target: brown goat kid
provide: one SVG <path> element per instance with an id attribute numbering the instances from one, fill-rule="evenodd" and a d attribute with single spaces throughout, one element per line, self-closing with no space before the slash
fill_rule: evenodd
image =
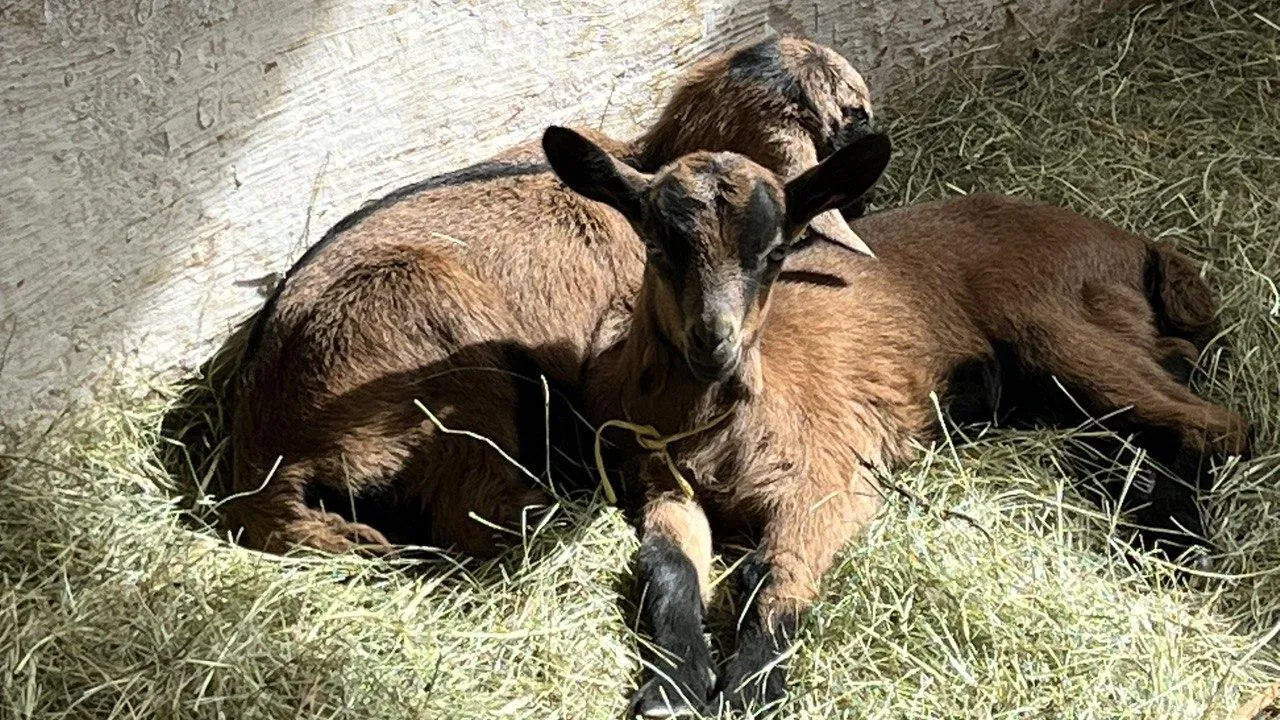
<path id="1" fill-rule="evenodd" d="M 571 131 L 552 127 L 543 135 L 547 157 L 565 183 L 585 196 L 610 204 L 628 218 L 649 251 L 645 274 L 628 330 L 606 339 L 585 380 L 591 415 L 598 420 L 624 418 L 669 435 L 693 431 L 669 449 L 694 493 L 689 497 L 659 455 L 633 454 L 645 495 L 637 573 L 644 588 L 641 612 L 659 651 L 650 661 L 657 673 L 634 695 L 633 711 L 650 718 L 776 702 L 785 694 L 785 654 L 802 615 L 818 597 L 819 581 L 840 549 L 871 522 L 882 502 L 876 475 L 912 457 L 915 440 L 927 440 L 940 426 L 930 393 L 968 392 L 954 385 L 966 366 L 1003 361 L 1027 383 L 1042 373 L 1059 377 L 1097 411 L 1123 413 L 1135 426 L 1174 434 L 1183 453 L 1242 453 L 1247 446 L 1244 420 L 1195 396 L 1161 367 L 1170 357 L 1195 359 L 1194 344 L 1212 321 L 1212 299 L 1185 259 L 1162 246 L 1062 209 L 994 196 L 973 196 L 873 215 L 852 224 L 880 256 L 872 260 L 823 243 L 796 249 L 796 233 L 815 213 L 848 202 L 874 183 L 890 156 L 887 138 L 873 135 L 858 139 L 787 183 L 739 155 L 699 153 L 678 159 L 651 176 L 637 172 Z M 737 647 L 716 684 L 703 627 L 713 537 L 746 536 L 759 547 L 741 571 L 743 604 Z"/>
<path id="2" fill-rule="evenodd" d="M 514 456 L 540 476 L 546 451 L 543 439 L 563 422 L 541 427 L 545 403 L 538 373 L 546 374 L 553 389 L 573 397 L 598 319 L 635 296 L 643 267 L 643 251 L 627 223 L 612 211 L 568 192 L 541 162 L 531 162 L 526 152 L 405 187 L 343 219 L 293 266 L 277 294 L 260 313 L 246 345 L 232 422 L 233 496 L 224 507 L 228 527 L 248 546 L 275 551 L 299 545 L 340 552 L 358 545 L 385 547 L 394 524 L 398 541 L 450 546 L 475 555 L 490 555 L 499 547 L 493 525 L 516 526 L 526 507 L 543 503 L 545 495 L 502 454 Z M 835 52 L 805 40 L 768 40 L 698 64 L 654 128 L 634 142 L 613 145 L 640 167 L 700 147 L 729 148 L 752 155 L 785 177 L 797 173 L 846 141 L 869 131 L 870 109 L 865 85 L 856 71 Z M 856 239 L 836 213 L 829 213 L 818 229 L 833 241 L 856 246 Z M 473 437 L 443 432 L 412 403 L 420 400 L 445 427 L 483 435 L 503 452 Z"/>

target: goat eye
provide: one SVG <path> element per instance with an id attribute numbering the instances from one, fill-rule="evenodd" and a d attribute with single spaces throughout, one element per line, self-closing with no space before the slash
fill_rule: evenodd
<path id="1" fill-rule="evenodd" d="M 768 259 L 770 263 L 780 263 L 784 261 L 787 255 L 787 249 L 785 245 L 780 245 L 773 248 L 768 254 Z"/>
<path id="2" fill-rule="evenodd" d="M 854 122 L 864 124 L 868 123 L 870 119 L 869 115 L 865 109 L 860 107 L 854 108 L 845 107 L 842 110 L 843 119 L 847 122 Z"/>

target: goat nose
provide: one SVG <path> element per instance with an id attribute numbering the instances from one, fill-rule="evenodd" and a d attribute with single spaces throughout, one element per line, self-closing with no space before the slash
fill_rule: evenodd
<path id="1" fill-rule="evenodd" d="M 704 325 L 700 324 L 696 324 L 692 329 L 690 336 L 692 343 L 696 349 L 703 351 L 708 351 L 714 348 L 716 341 L 711 330 Z"/>
<path id="2" fill-rule="evenodd" d="M 714 351 L 732 342 L 737 334 L 737 328 L 731 317 L 726 314 L 719 314 L 707 321 L 696 323 L 692 329 L 691 338 L 698 349 L 709 352 Z"/>

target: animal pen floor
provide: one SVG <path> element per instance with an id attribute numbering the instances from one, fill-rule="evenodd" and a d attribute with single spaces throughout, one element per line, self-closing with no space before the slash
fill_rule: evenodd
<path id="1" fill-rule="evenodd" d="M 1161 582 L 1166 570 L 1150 560 L 1133 567 L 1120 557 L 1111 519 L 1081 496 L 1060 468 L 1072 434 L 965 430 L 896 477 L 902 487 L 864 541 L 849 549 L 801 638 L 786 716 L 803 718 L 1230 718 L 1280 676 L 1280 168 L 1280 3 L 1223 0 L 1156 5 L 1102 22 L 1078 42 L 1023 62 L 953 72 L 926 93 L 897 102 L 890 125 L 898 151 L 877 201 L 884 206 L 981 189 L 1037 196 L 1176 243 L 1198 261 L 1223 302 L 1224 331 L 1205 358 L 1201 385 L 1213 396 L 1259 422 L 1259 458 L 1227 469 L 1212 502 L 1215 541 L 1226 550 L 1212 572 L 1182 590 Z M 639 673 L 627 606 L 634 535 L 613 509 L 569 504 L 502 561 L 486 566 L 433 561 L 424 567 L 357 560 L 267 557 L 228 545 L 182 519 L 176 481 L 158 455 L 160 420 L 179 395 L 174 387 L 139 398 L 138 389 L 119 382 L 99 406 L 61 418 L 48 432 L 4 435 L 0 483 L 0 718 L 319 718 L 618 718 Z"/>

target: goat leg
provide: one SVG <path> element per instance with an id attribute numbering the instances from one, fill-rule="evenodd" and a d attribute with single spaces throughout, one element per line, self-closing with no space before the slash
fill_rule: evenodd
<path id="1" fill-rule="evenodd" d="M 1108 412 L 1128 406 L 1128 416 L 1138 424 L 1173 429 L 1178 432 L 1183 451 L 1197 456 L 1214 454 L 1243 455 L 1249 450 L 1249 423 L 1238 415 L 1199 397 L 1173 377 L 1168 368 L 1147 354 L 1134 357 L 1134 344 L 1116 333 L 1083 319 L 1060 318 L 1040 328 L 1028 346 L 1032 363 L 1084 390 L 1100 412 Z"/>
<path id="2" fill-rule="evenodd" d="M 641 618 L 652 638 L 652 647 L 647 662 L 654 674 L 632 697 L 630 715 L 649 718 L 687 717 L 700 712 L 709 696 L 714 678 L 709 647 L 703 629 L 709 589 L 708 575 L 711 558 L 711 533 L 704 512 L 694 501 L 675 493 L 656 496 L 644 508 L 642 544 L 638 556 L 638 577 L 642 589 Z"/>
<path id="3" fill-rule="evenodd" d="M 771 706 L 781 701 L 786 693 L 787 657 L 801 618 L 818 598 L 820 579 L 849 540 L 861 534 L 878 511 L 882 497 L 870 476 L 860 471 L 851 478 L 828 483 L 812 480 L 775 505 L 773 513 L 763 531 L 759 553 L 741 570 L 739 588 L 743 610 L 738 630 L 737 649 L 722 673 L 714 710 L 743 711 L 754 706 Z"/>

